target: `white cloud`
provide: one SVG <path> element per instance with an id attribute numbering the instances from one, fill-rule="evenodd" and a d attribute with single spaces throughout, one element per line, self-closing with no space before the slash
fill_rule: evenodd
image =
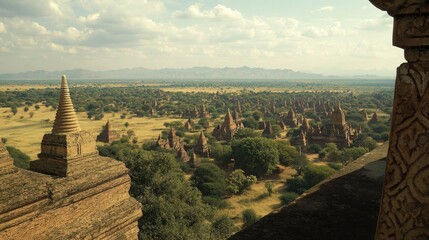
<path id="1" fill-rule="evenodd" d="M 2 22 L 0 22 L 0 33 L 6 33 L 7 31 L 4 23 Z"/>
<path id="2" fill-rule="evenodd" d="M 48 44 L 51 49 L 51 50 L 55 51 L 62 52 L 64 51 L 64 47 L 60 45 L 54 43 L 50 43 Z"/>
<path id="3" fill-rule="evenodd" d="M 312 26 L 304 28 L 302 34 L 307 37 L 313 38 L 338 36 L 345 35 L 350 35 L 354 33 L 351 31 L 347 31 L 342 28 L 342 26 L 341 22 L 333 22 L 330 26 L 326 27 L 318 27 Z"/>
<path id="4" fill-rule="evenodd" d="M 78 18 L 78 22 L 86 24 L 84 23 L 90 23 L 95 21 L 100 17 L 100 13 L 94 13 L 92 14 L 91 14 L 85 17 L 83 16 L 79 16 Z"/>
<path id="5" fill-rule="evenodd" d="M 315 38 L 327 36 L 329 35 L 328 31 L 325 30 L 325 29 L 312 26 L 310 27 L 308 27 L 303 30 L 303 36 L 309 37 L 311 38 Z"/>
<path id="6" fill-rule="evenodd" d="M 334 7 L 332 6 L 325 6 L 320 8 L 316 11 L 320 12 L 333 11 L 334 9 Z"/>
<path id="7" fill-rule="evenodd" d="M 389 15 L 385 14 L 382 17 L 374 19 L 366 19 L 360 22 L 356 27 L 356 28 L 360 30 L 371 31 L 377 31 L 388 30 L 390 31 L 393 27 L 393 20 Z"/>
<path id="8" fill-rule="evenodd" d="M 184 11 L 177 11 L 173 13 L 173 16 L 180 18 L 194 18 L 201 19 L 224 20 L 238 20 L 243 19 L 242 13 L 237 10 L 232 9 L 220 4 L 209 10 L 201 10 L 199 6 L 195 4 L 190 6 Z"/>
<path id="9" fill-rule="evenodd" d="M 329 14 L 329 18 L 320 19 L 320 15 L 309 9 L 314 16 L 292 18 L 254 14 L 241 7 L 230 7 L 227 2 L 209 7 L 197 4 L 183 6 L 176 1 L 136 0 L 124 0 L 120 3 L 112 0 L 83 0 L 79 1 L 53 0 L 26 1 L 22 0 L 4 1 L 0 0 L 0 51 L 8 54 L 7 61 L 4 53 L 0 58 L 0 72 L 19 68 L 29 68 L 36 65 L 48 70 L 60 63 L 53 61 L 60 55 L 67 55 L 63 60 L 63 67 L 110 68 L 141 66 L 157 68 L 166 67 L 182 67 L 199 65 L 216 66 L 239 66 L 284 67 L 300 70 L 304 67 L 316 72 L 323 68 L 327 69 L 333 56 L 354 57 L 366 60 L 374 56 L 386 58 L 378 48 L 388 51 L 389 47 L 383 48 L 370 44 L 373 40 L 366 44 L 355 37 L 358 33 L 361 39 L 375 36 L 377 32 L 366 30 L 390 29 L 382 32 L 387 36 L 386 46 L 390 46 L 390 39 L 391 21 L 390 17 L 377 18 L 369 16 L 365 19 L 346 19 L 335 16 L 336 11 Z M 318 10 L 322 12 L 334 11 L 334 6 L 325 6 Z M 16 56 L 24 56 L 29 59 L 26 63 L 18 61 Z M 364 53 L 371 50 L 370 54 Z M 181 5 L 181 9 L 176 8 Z"/>
<path id="10" fill-rule="evenodd" d="M 29 20 L 27 20 L 19 18 L 13 18 L 11 19 L 7 19 L 6 21 L 6 25 L 10 32 L 14 34 L 19 34 L 35 36 L 48 34 L 48 31 L 46 27 L 37 22 Z"/>

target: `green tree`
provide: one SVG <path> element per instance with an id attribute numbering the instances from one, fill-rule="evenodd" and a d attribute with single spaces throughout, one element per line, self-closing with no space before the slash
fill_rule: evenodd
<path id="1" fill-rule="evenodd" d="M 336 144 L 334 143 L 327 143 L 325 147 L 325 148 L 322 149 L 319 154 L 319 157 L 325 160 L 327 160 L 331 158 L 331 155 L 336 154 L 338 152 L 338 148 Z"/>
<path id="2" fill-rule="evenodd" d="M 378 145 L 376 141 L 370 137 L 368 137 L 363 140 L 363 146 L 368 149 L 370 150 L 368 151 L 370 151 L 376 148 L 377 146 L 378 148 Z"/>
<path id="3" fill-rule="evenodd" d="M 215 239 L 224 240 L 222 239 L 227 239 L 234 233 L 236 229 L 232 220 L 232 219 L 226 216 L 220 216 L 213 222 L 212 227 L 212 237 Z"/>
<path id="4" fill-rule="evenodd" d="M 15 107 L 11 107 L 11 112 L 12 110 L 13 115 L 16 115 L 18 111 L 19 110 Z"/>
<path id="5" fill-rule="evenodd" d="M 217 142 L 215 142 L 215 143 L 211 145 L 210 152 L 211 158 L 212 156 L 215 160 L 217 162 L 223 165 L 227 165 L 231 161 L 232 157 L 232 150 L 230 145 L 222 145 Z"/>
<path id="6" fill-rule="evenodd" d="M 299 195 L 297 193 L 293 192 L 287 192 L 283 194 L 279 197 L 281 201 L 282 205 L 287 205 L 296 199 Z"/>
<path id="7" fill-rule="evenodd" d="M 307 147 L 309 148 L 307 148 L 310 153 L 312 153 L 319 154 L 322 149 L 322 147 L 318 144 L 311 144 L 311 145 Z"/>
<path id="8" fill-rule="evenodd" d="M 274 188 L 274 186 L 272 182 L 266 182 L 265 185 L 265 187 L 267 191 L 269 196 L 271 197 L 273 193 L 274 194 L 276 192 Z"/>
<path id="9" fill-rule="evenodd" d="M 303 170 L 308 166 L 310 162 L 305 155 L 300 155 L 292 159 L 292 160 L 290 164 L 292 168 L 296 170 L 298 175 L 302 175 Z"/>
<path id="10" fill-rule="evenodd" d="M 260 133 L 256 132 L 254 129 L 248 128 L 242 128 L 244 129 L 239 129 L 235 135 L 235 139 L 240 139 L 250 137 L 256 137 L 260 136 Z"/>
<path id="11" fill-rule="evenodd" d="M 251 118 L 246 118 L 242 120 L 243 123 L 246 128 L 257 129 L 258 129 L 259 125 L 259 122 L 255 120 L 256 119 L 249 117 Z"/>
<path id="12" fill-rule="evenodd" d="M 334 173 L 335 173 L 335 170 L 327 166 L 319 166 L 311 164 L 305 168 L 304 173 L 304 178 L 306 186 L 307 190 L 308 189 L 325 179 Z"/>
<path id="13" fill-rule="evenodd" d="M 212 227 L 211 224 L 213 217 L 213 209 L 202 201 L 202 197 L 198 189 L 191 186 L 190 182 L 186 180 L 183 172 L 172 154 L 146 151 L 138 148 L 139 147 L 128 143 L 117 142 L 99 152 L 115 156 L 118 159 L 124 161 L 129 169 L 129 173 L 131 177 L 131 187 L 130 192 L 132 196 L 142 203 L 144 210 L 144 215 L 139 221 L 139 239 L 209 239 Z"/>
<path id="14" fill-rule="evenodd" d="M 257 121 L 259 121 L 263 116 L 264 115 L 260 112 L 259 111 L 255 111 L 252 115 L 253 118 Z"/>
<path id="15" fill-rule="evenodd" d="M 212 163 L 201 163 L 196 169 L 193 174 L 191 178 L 192 185 L 200 190 L 203 196 L 215 196 L 219 197 L 223 196 L 226 192 L 226 188 L 225 175 L 224 171 L 216 165 Z"/>
<path id="16" fill-rule="evenodd" d="M 259 137 L 256 138 L 247 138 L 236 140 L 231 143 L 232 151 L 232 155 L 235 161 L 235 167 L 244 170 L 245 173 L 249 175 L 254 175 L 258 177 L 261 177 L 272 172 L 275 168 L 279 161 L 279 154 L 275 140 Z"/>
<path id="17" fill-rule="evenodd" d="M 248 176 L 245 175 L 243 170 L 239 169 L 237 169 L 232 172 L 228 177 L 226 181 L 228 191 L 232 193 L 233 194 L 241 194 L 246 190 L 250 188 L 252 184 L 256 183 L 257 179 L 256 177 L 252 175 Z"/>
<path id="18" fill-rule="evenodd" d="M 298 157 L 299 155 L 299 153 L 293 145 L 292 147 L 288 141 L 277 141 L 277 148 L 279 152 L 279 163 L 285 166 L 289 166 L 291 164 L 292 160 Z"/>
<path id="19" fill-rule="evenodd" d="M 287 190 L 293 192 L 297 192 L 295 193 L 301 194 L 307 190 L 307 185 L 303 177 L 302 176 L 298 176 L 287 180 L 286 182 Z"/>

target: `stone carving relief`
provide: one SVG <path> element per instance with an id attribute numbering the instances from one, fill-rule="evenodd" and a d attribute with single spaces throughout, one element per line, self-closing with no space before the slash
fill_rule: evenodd
<path id="1" fill-rule="evenodd" d="M 387 164 L 384 193 L 380 214 L 376 239 L 427 239 L 429 235 L 429 120 L 429 63 L 404 63 L 398 69 L 398 73 L 394 101 L 392 133 L 390 143 L 389 160 Z"/>

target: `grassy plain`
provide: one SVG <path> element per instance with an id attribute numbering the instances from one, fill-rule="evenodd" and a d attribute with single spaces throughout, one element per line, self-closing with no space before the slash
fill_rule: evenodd
<path id="1" fill-rule="evenodd" d="M 247 191 L 240 195 L 235 195 L 227 199 L 227 201 L 230 205 L 229 207 L 224 209 L 220 210 L 219 214 L 224 214 L 232 218 L 237 227 L 241 227 L 242 221 L 241 217 L 241 213 L 246 209 L 252 209 L 256 212 L 258 216 L 264 216 L 277 209 L 282 205 L 279 198 L 284 188 L 285 179 L 290 178 L 295 172 L 295 170 L 281 166 L 280 167 L 282 171 L 280 174 L 270 176 L 260 180 L 255 184 L 251 186 L 251 190 Z M 267 182 L 271 182 L 274 186 L 276 192 L 269 197 L 265 185 Z"/>
<path id="2" fill-rule="evenodd" d="M 0 108 L 0 129 L 1 137 L 8 139 L 7 145 L 14 146 L 30 156 L 32 159 L 36 159 L 37 155 L 40 151 L 40 144 L 44 134 L 48 133 L 52 130 L 53 122 L 55 118 L 55 111 L 40 104 L 40 110 L 35 110 L 33 105 L 28 112 L 24 112 L 23 108 L 18 108 L 18 113 L 13 115 L 10 108 Z M 168 118 L 131 118 L 120 119 L 121 113 L 106 113 L 103 120 L 89 120 L 86 113 L 77 113 L 78 119 L 82 129 L 97 134 L 101 131 L 103 125 L 105 125 L 107 120 L 111 120 L 115 129 L 123 130 L 125 135 L 127 129 L 133 129 L 140 143 L 157 138 L 163 129 L 164 122 L 172 122 L 180 119 Z M 33 118 L 30 117 L 30 112 L 34 112 Z M 129 123 L 128 128 L 124 126 L 125 122 Z"/>

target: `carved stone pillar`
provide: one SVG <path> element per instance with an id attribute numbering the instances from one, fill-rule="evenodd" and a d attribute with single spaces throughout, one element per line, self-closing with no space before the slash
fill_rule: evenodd
<path id="1" fill-rule="evenodd" d="M 410 239 L 416 240 L 429 239 L 429 91 L 428 87 L 429 83 L 429 1 L 425 0 L 370 0 L 375 6 L 388 12 L 394 19 L 393 45 L 404 49 L 407 62 L 398 67 L 395 90 L 389 152 L 386 170 L 384 189 L 375 238 L 376 240 L 393 239 L 397 240 Z"/>

